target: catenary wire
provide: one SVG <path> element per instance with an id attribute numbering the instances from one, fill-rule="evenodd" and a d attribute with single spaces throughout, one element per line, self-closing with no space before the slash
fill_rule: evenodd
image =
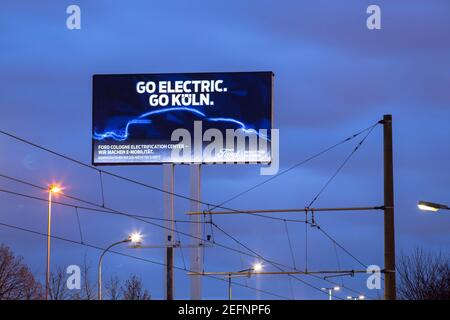
<path id="1" fill-rule="evenodd" d="M 141 222 L 171 231 L 176 232 L 174 229 L 146 220 L 148 217 L 140 218 L 143 216 L 135 215 L 116 210 L 106 209 L 99 209 L 79 206 L 71 204 L 55 201 L 51 203 L 69 207 L 76 208 L 88 211 L 104 213 L 109 214 L 113 214 L 121 216 L 129 217 Z M 48 202 L 48 200 L 41 198 L 16 192 L 4 189 L 0 189 L 0 192 L 14 195 L 27 198 L 41 201 Z M 223 244 L 219 243 L 215 240 L 214 244 L 225 249 L 246 255 L 254 258 L 258 258 L 258 257 L 241 250 L 236 249 Z M 182 235 L 206 242 L 207 240 L 181 231 L 177 231 Z M 281 266 L 292 269 L 292 267 L 266 259 L 265 261 L 280 265 Z M 179 222 L 179 220 L 174 220 L 174 222 Z"/>
<path id="2" fill-rule="evenodd" d="M 333 174 L 314 197 L 306 207 L 310 208 L 324 191 L 330 184 L 348 162 L 351 158 L 359 149 L 373 130 L 375 127 L 375 125 L 370 128 L 367 133 L 359 142 L 355 147 L 339 166 Z"/>
<path id="3" fill-rule="evenodd" d="M 140 221 L 163 228 L 167 228 L 166 227 L 144 220 L 137 218 L 138 216 L 120 212 L 118 211 L 112 211 L 105 209 L 107 208 L 100 209 L 85 207 L 78 206 L 71 204 L 55 201 L 52 203 L 56 204 L 76 208 L 85 210 L 89 211 L 113 214 L 123 215 L 128 217 L 132 217 Z M 292 269 L 292 267 L 281 264 L 270 260 L 259 255 L 253 255 L 243 251 L 215 242 L 215 244 L 226 249 L 255 258 L 259 258 L 275 266 L 284 266 L 282 267 Z M 8 190 L 0 189 L 0 192 L 6 193 L 31 199 L 47 202 L 49 200 L 33 196 L 23 194 Z M 197 239 L 202 240 L 201 238 L 195 237 L 189 234 L 181 233 L 189 237 L 193 237 Z M 305 281 L 295 277 L 294 278 L 303 283 Z M 282 270 L 280 267 L 277 268 Z M 315 288 L 319 290 L 321 289 Z"/>
<path id="4" fill-rule="evenodd" d="M 141 185 L 167 193 L 173 194 L 175 196 L 183 198 L 187 200 L 196 201 L 201 203 L 210 205 L 209 203 L 196 200 L 198 199 L 191 199 L 182 195 L 175 194 L 162 189 L 145 184 L 108 172 L 104 171 L 83 163 L 82 162 L 63 155 L 46 148 L 37 145 L 13 135 L 0 131 L 2 133 L 19 140 L 30 144 L 46 151 L 62 157 L 68 160 L 74 161 L 77 163 L 98 171 L 101 174 L 103 172 L 112 176 L 132 182 L 137 183 Z M 366 129 L 342 141 L 334 146 L 330 147 L 331 149 L 340 144 L 352 139 L 357 136 L 369 129 Z M 303 163 L 299 163 L 293 167 L 289 168 L 276 176 L 278 176 L 287 172 L 295 167 Z M 313 156 L 313 158 L 330 150 L 326 149 L 319 154 Z M 271 180 L 273 179 L 268 179 L 267 181 L 263 182 L 263 184 Z M 104 196 L 103 194 L 102 201 L 104 205 Z M 214 209 L 222 206 L 214 206 L 213 210 Z M 103 185 L 102 187 L 102 195 L 103 193 Z M 307 159 L 306 162 L 312 159 Z M 267 216 L 260 216 L 267 218 Z M 279 220 L 285 220 L 284 218 Z M 294 222 L 300 222 L 299 220 Z M 143 217 L 146 218 L 151 218 L 149 217 Z M 268 218 L 273 218 L 272 216 Z M 223 208 L 226 209 L 230 208 Z"/>
<path id="5" fill-rule="evenodd" d="M 87 247 L 98 250 L 103 251 L 105 250 L 105 248 L 92 244 L 86 243 L 82 243 L 78 241 L 71 239 L 63 237 L 51 235 L 49 236 L 53 239 L 58 240 L 70 243 Z M 160 262 L 148 259 L 127 254 L 118 251 L 112 250 L 107 251 L 109 252 L 118 255 L 145 262 L 162 266 L 166 266 L 165 264 Z M 0 222 L 1 226 L 41 236 L 47 237 L 47 234 L 34 230 L 14 225 L 4 223 Z M 289 298 L 272 292 L 248 286 L 238 282 L 232 282 L 233 284 L 253 290 L 259 292 L 269 295 L 277 297 L 282 299 L 289 300 Z M 211 275 L 204 275 L 210 278 L 226 282 L 229 281 L 222 278 Z M 192 272 L 190 269 L 174 266 L 175 269 L 188 272 Z"/>
<path id="6" fill-rule="evenodd" d="M 82 166 L 122 180 L 148 188 L 153 190 L 172 195 L 179 198 L 199 203 L 213 208 L 209 211 L 219 208 L 232 211 L 241 212 L 241 211 L 223 207 L 223 204 L 232 200 L 231 198 L 222 204 L 216 205 L 200 200 L 166 190 L 162 188 L 151 185 L 114 173 L 100 169 L 68 156 L 27 140 L 11 133 L 0 130 L 0 134 L 7 136 L 23 143 L 27 144 L 44 151 Z M 281 172 L 243 192 L 232 198 L 234 199 L 266 183 L 313 159 L 358 136 L 372 127 L 377 124 L 360 131 L 333 145 Z M 252 216 L 256 214 L 248 214 Z M 260 216 L 267 217 L 262 215 Z"/>
<path id="7" fill-rule="evenodd" d="M 134 215 L 103 207 L 99 209 L 79 206 L 61 202 L 55 200 L 53 203 L 65 206 L 68 206 L 89 211 L 106 213 L 111 214 L 116 214 L 125 216 L 133 218 L 141 221 L 145 223 L 149 223 L 162 228 L 166 228 L 167 227 L 142 220 L 144 219 L 167 220 L 160 218 L 156 218 L 145 216 Z M 47 188 L 42 187 L 31 183 L 26 182 L 22 180 L 1 174 L 0 176 L 5 178 L 47 191 Z M 41 198 L 10 191 L 0 189 L 0 192 L 3 192 L 19 196 L 23 196 L 28 198 L 42 201 L 46 202 L 49 200 Z M 86 202 L 94 206 L 100 207 L 100 205 L 77 198 L 76 197 L 68 196 L 70 198 L 75 200 L 80 201 Z M 229 250 L 236 251 L 236 249 L 213 242 L 217 245 Z M 285 266 L 276 262 L 265 259 L 265 261 L 271 263 L 278 264 L 284 267 L 291 268 L 290 266 Z M 175 222 L 193 222 L 191 221 L 185 221 L 175 220 Z M 187 236 L 191 237 L 193 235 L 182 233 Z M 237 250 L 244 254 L 249 255 L 250 254 Z M 197 237 L 194 237 L 200 240 L 204 240 Z M 206 223 L 212 223 L 210 222 L 203 222 Z"/>
<path id="8" fill-rule="evenodd" d="M 241 246 L 245 248 L 262 260 L 269 263 L 274 267 L 283 272 L 286 271 L 277 264 L 275 264 L 269 261 L 255 251 L 233 236 L 220 227 L 215 223 L 213 225 L 220 231 L 228 237 L 234 241 Z M 315 286 L 306 281 L 295 276 L 291 274 L 287 274 L 287 276 L 292 278 L 305 285 L 323 294 L 327 294 L 325 292 L 318 287 Z M 341 300 L 342 300 L 342 298 L 338 297 L 335 297 Z"/>
<path id="9" fill-rule="evenodd" d="M 314 159 L 335 148 L 342 144 L 351 140 L 355 138 L 365 132 L 372 129 L 380 123 L 378 122 L 371 126 L 364 129 L 354 134 L 323 150 L 301 161 L 282 171 L 259 183 L 243 191 L 213 207 L 210 211 L 212 211 L 218 208 L 223 208 L 223 205 L 259 187 L 271 181 L 304 164 Z"/>

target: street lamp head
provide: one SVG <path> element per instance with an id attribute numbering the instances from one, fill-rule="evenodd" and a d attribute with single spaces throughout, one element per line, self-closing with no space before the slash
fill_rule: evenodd
<path id="1" fill-rule="evenodd" d="M 358 297 L 359 300 L 364 300 L 365 298 L 365 296 L 363 295 L 361 295 L 359 296 Z"/>
<path id="2" fill-rule="evenodd" d="M 339 291 L 341 288 L 338 286 L 336 286 L 332 289 L 335 291 Z"/>
<path id="3" fill-rule="evenodd" d="M 441 204 L 431 202 L 423 201 L 419 201 L 418 204 L 418 208 L 425 211 L 430 211 L 435 212 L 439 210 L 440 209 L 448 209 L 448 206 Z"/>
<path id="4" fill-rule="evenodd" d="M 62 189 L 59 185 L 55 184 L 51 184 L 49 187 L 49 191 L 52 193 L 59 193 L 63 190 Z"/>
<path id="5" fill-rule="evenodd" d="M 139 232 L 135 232 L 133 233 L 129 236 L 128 240 L 134 244 L 135 245 L 137 245 L 141 243 L 142 241 L 142 234 L 139 233 Z"/>
<path id="6" fill-rule="evenodd" d="M 263 265 L 260 263 L 255 263 L 257 264 L 254 264 L 252 269 L 254 269 L 252 270 L 258 272 L 261 271 L 263 269 Z"/>

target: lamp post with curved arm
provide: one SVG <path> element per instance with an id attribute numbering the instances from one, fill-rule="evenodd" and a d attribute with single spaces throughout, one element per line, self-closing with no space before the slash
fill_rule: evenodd
<path id="1" fill-rule="evenodd" d="M 128 238 L 114 243 L 107 247 L 102 253 L 99 260 L 98 267 L 98 300 L 102 300 L 102 261 L 104 256 L 109 250 L 115 246 L 119 245 L 119 244 L 131 242 L 136 244 L 140 243 L 142 237 L 139 233 L 135 233 L 131 235 Z"/>
<path id="2" fill-rule="evenodd" d="M 246 276 L 250 277 L 253 271 L 254 272 L 258 272 L 262 270 L 264 266 L 260 263 L 255 263 L 252 267 L 247 269 L 241 270 L 237 272 L 239 274 L 228 274 L 225 278 L 229 279 L 228 280 L 228 299 L 231 300 L 232 298 L 232 288 L 231 283 L 232 285 L 232 278 Z"/>

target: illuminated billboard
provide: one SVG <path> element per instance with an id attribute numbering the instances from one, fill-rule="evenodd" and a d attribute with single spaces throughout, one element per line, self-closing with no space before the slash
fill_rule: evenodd
<path id="1" fill-rule="evenodd" d="M 273 103 L 273 72 L 225 72 L 219 73 L 136 74 L 93 75 L 92 164 L 97 165 L 129 164 L 200 163 L 271 163 L 271 138 Z"/>

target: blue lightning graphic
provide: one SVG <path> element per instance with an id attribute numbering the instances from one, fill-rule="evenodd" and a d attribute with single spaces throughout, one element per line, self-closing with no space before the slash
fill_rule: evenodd
<path id="1" fill-rule="evenodd" d="M 190 112 L 195 113 L 203 117 L 206 117 L 206 115 L 200 111 L 199 110 L 187 107 L 174 107 L 172 108 L 165 108 L 152 111 L 145 113 L 139 116 L 138 118 L 141 118 L 152 115 L 157 114 L 174 111 L 186 111 Z"/>
<path id="2" fill-rule="evenodd" d="M 143 114 L 138 117 L 127 122 L 125 129 L 116 131 L 107 131 L 103 133 L 98 133 L 94 131 L 93 136 L 95 140 L 102 140 L 110 138 L 117 141 L 124 141 L 128 138 L 129 134 L 129 129 L 130 125 L 139 124 L 148 124 L 153 122 L 147 119 L 142 119 L 142 118 L 156 114 L 174 111 L 187 111 L 195 113 L 203 117 L 206 117 L 206 115 L 198 110 L 186 107 L 176 107 L 174 108 L 167 108 L 151 111 Z"/>
<path id="3" fill-rule="evenodd" d="M 220 118 L 207 118 L 207 120 L 215 122 L 229 122 L 237 124 L 242 128 L 239 129 L 246 133 L 256 134 L 258 136 L 270 141 L 267 136 L 259 132 L 252 128 L 247 128 L 245 124 L 242 122 L 238 120 L 231 118 L 222 118 L 218 117 Z"/>
<path id="4" fill-rule="evenodd" d="M 239 130 L 241 130 L 246 133 L 251 133 L 270 141 L 267 136 L 259 132 L 252 128 L 247 128 L 245 124 L 238 120 L 231 118 L 209 118 L 202 112 L 196 109 L 191 108 L 187 107 L 175 107 L 171 108 L 165 108 L 151 111 L 143 114 L 134 119 L 128 121 L 124 129 L 116 131 L 106 131 L 102 133 L 98 133 L 94 131 L 93 138 L 96 140 L 102 140 L 110 138 L 117 141 L 125 141 L 129 136 L 129 128 L 131 125 L 142 124 L 149 124 L 153 122 L 148 119 L 142 119 L 142 118 L 154 115 L 168 112 L 179 111 L 185 111 L 193 113 L 198 115 L 204 118 L 209 121 L 218 122 L 229 122 L 234 123 L 240 126 Z"/>
<path id="5" fill-rule="evenodd" d="M 93 136 L 95 140 L 103 140 L 109 138 L 111 138 L 117 141 L 124 141 L 128 138 L 129 134 L 129 126 L 135 124 L 147 124 L 151 123 L 151 120 L 145 119 L 134 119 L 127 122 L 125 129 L 116 131 L 107 131 L 103 133 L 100 133 L 94 132 Z"/>

